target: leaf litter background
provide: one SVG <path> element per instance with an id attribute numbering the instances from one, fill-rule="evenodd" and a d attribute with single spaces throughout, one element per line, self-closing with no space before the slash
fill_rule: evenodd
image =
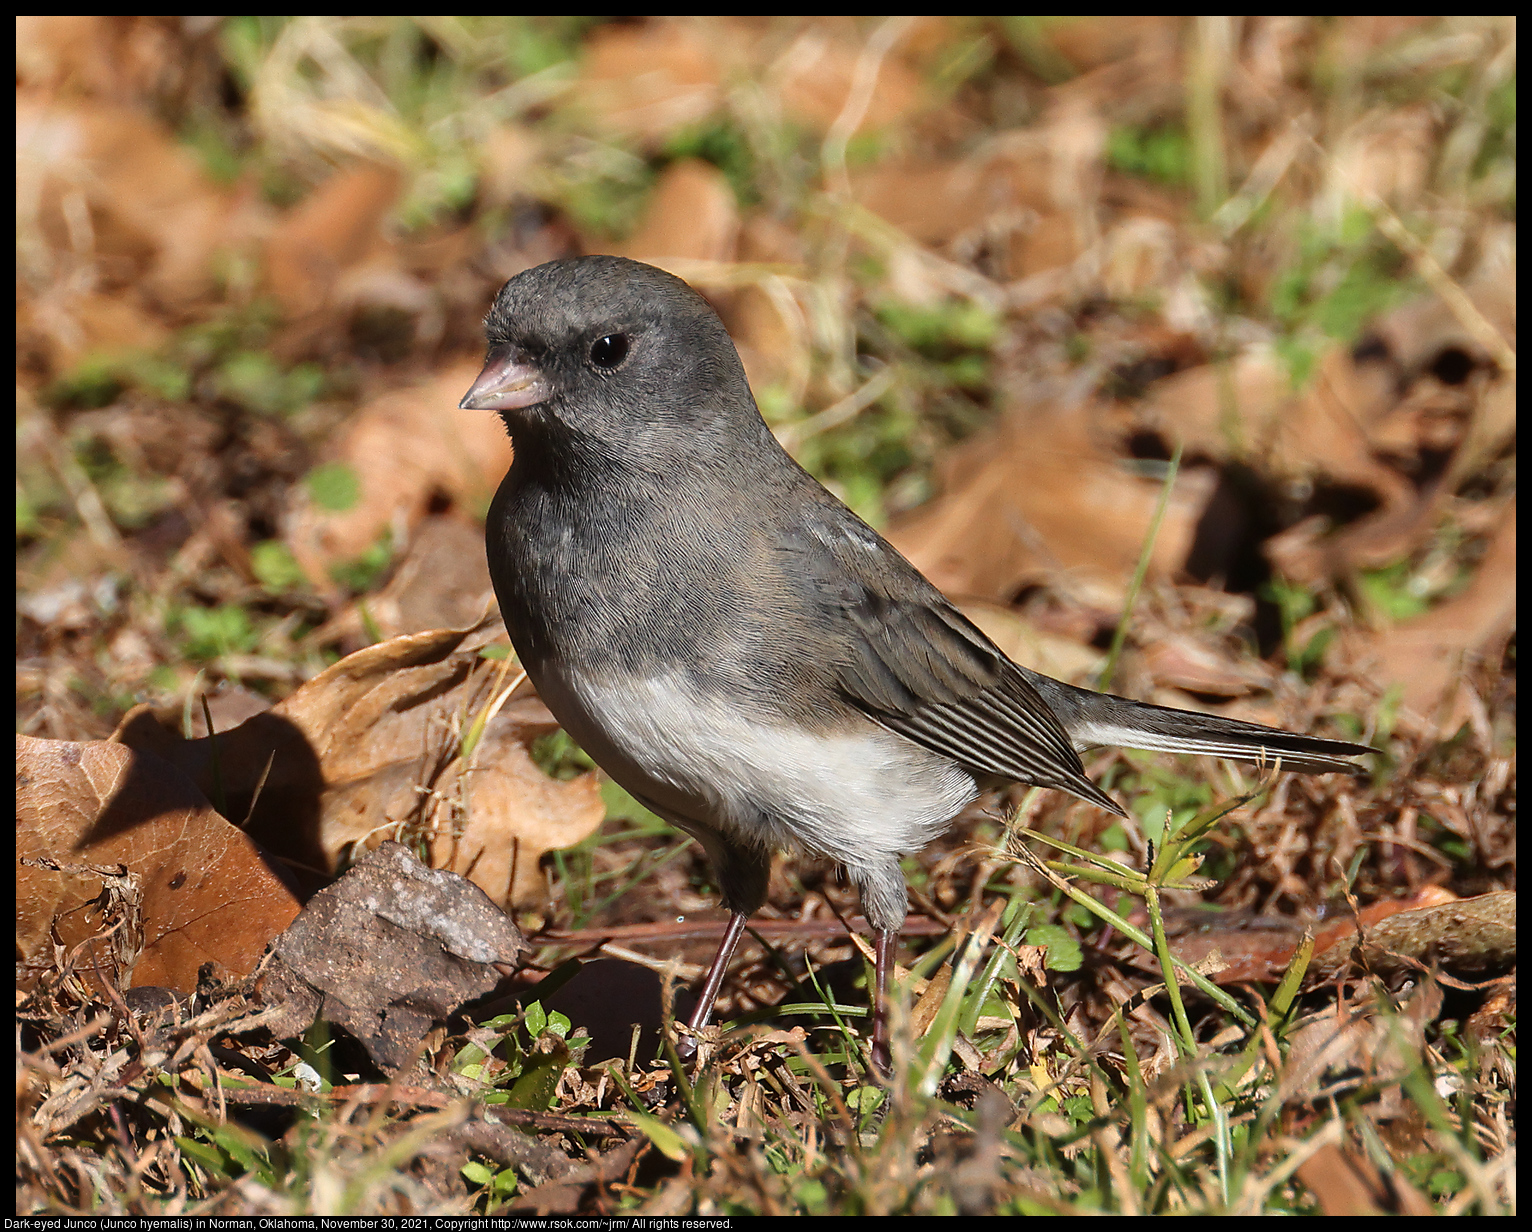
<path id="1" fill-rule="evenodd" d="M 18 18 L 18 983 L 25 1038 L 18 1210 L 415 1210 L 884 1211 L 1513 1209 L 1507 1096 L 1514 1016 L 1515 24 L 1501 19 L 198 19 Z M 1022 662 L 1081 683 L 1098 680 L 1177 447 L 1184 452 L 1112 684 L 1134 696 L 1363 739 L 1381 750 L 1362 783 L 1289 777 L 1214 828 L 1196 886 L 1164 893 L 1173 946 L 1228 987 L 1271 988 L 1308 928 L 1317 928 L 1307 1011 L 1263 1075 L 1281 1126 L 1241 1188 L 1207 1181 L 1206 1134 L 1186 1123 L 1164 997 L 1137 997 L 1096 1072 L 1069 1063 L 1061 1031 L 1094 1040 L 1159 967 L 1006 853 L 1005 816 L 1138 869 L 1165 828 L 1257 785 L 1232 767 L 1101 751 L 1087 765 L 1136 815 L 1127 826 L 1069 799 L 1012 794 L 912 861 L 913 1036 L 929 1033 L 964 938 L 1016 929 L 990 1006 L 930 1088 L 879 1101 L 852 1057 L 826 1071 L 788 1017 L 719 1044 L 708 1117 L 665 1070 L 630 1065 L 631 1021 L 657 1026 L 665 980 L 694 978 L 716 941 L 720 912 L 701 855 L 592 772 L 513 670 L 483 564 L 482 514 L 511 454 L 497 419 L 454 409 L 482 359 L 481 316 L 502 280 L 545 259 L 604 250 L 664 265 L 709 295 L 736 339 L 764 413 L 793 454 L 872 521 Z M 296 1053 L 226 1027 L 240 982 L 321 884 L 390 837 L 509 908 L 532 942 L 507 993 L 574 957 L 602 958 L 561 989 L 567 1021 L 492 1038 L 428 1033 L 410 1097 L 362 1094 L 369 1058 L 336 1066 L 329 1120 L 223 1119 L 214 1076 L 290 1070 Z M 728 1017 L 815 995 L 804 973 L 858 1005 L 854 896 L 824 867 L 784 860 L 755 946 L 729 982 Z M 1157 1091 L 1162 1160 L 1122 1167 L 1105 1080 L 1126 1071 L 1124 1039 Z M 393 1099 L 396 1163 L 376 1174 L 355 1119 Z M 534 1142 L 482 1118 L 496 1074 Z M 1400 1093 L 1423 1071 L 1448 1103 L 1438 1123 Z M 320 1133 L 331 1185 L 283 1170 Z M 155 1071 L 181 1074 L 179 1103 L 153 1104 Z M 1019 1133 L 1058 1147 L 1027 1158 Z M 621 1057 L 626 1092 L 599 1065 Z"/>

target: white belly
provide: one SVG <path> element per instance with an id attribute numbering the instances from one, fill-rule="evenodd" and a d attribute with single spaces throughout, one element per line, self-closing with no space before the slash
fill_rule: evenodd
<path id="1" fill-rule="evenodd" d="M 952 763 L 865 719 L 853 731 L 835 734 L 813 733 L 783 724 L 767 724 L 700 692 L 682 675 L 666 675 L 621 686 L 574 684 L 566 678 L 545 672 L 535 683 L 549 708 L 586 752 L 620 784 L 681 822 L 694 821 L 770 850 L 797 846 L 854 868 L 885 865 L 900 854 L 916 851 L 937 835 L 978 793 L 973 777 Z"/>

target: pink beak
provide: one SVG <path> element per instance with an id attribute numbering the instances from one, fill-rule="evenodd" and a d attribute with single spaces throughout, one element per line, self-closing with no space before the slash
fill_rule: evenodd
<path id="1" fill-rule="evenodd" d="M 459 403 L 460 409 L 507 411 L 533 406 L 547 399 L 554 391 L 540 369 L 528 361 L 524 352 L 508 343 L 490 349 L 483 370 Z"/>

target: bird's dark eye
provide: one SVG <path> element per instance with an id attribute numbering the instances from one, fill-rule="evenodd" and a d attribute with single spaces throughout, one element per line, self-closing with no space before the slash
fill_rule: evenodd
<path id="1" fill-rule="evenodd" d="M 596 367 L 610 370 L 619 366 L 628 354 L 630 347 L 628 336 L 620 333 L 601 337 L 592 344 L 590 351 L 590 360 Z"/>

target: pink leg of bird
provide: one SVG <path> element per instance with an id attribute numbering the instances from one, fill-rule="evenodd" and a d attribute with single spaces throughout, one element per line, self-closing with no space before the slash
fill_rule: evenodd
<path id="1" fill-rule="evenodd" d="M 873 1063 L 879 1075 L 885 1077 L 892 1071 L 888 1039 L 889 999 L 890 983 L 898 935 L 897 930 L 878 931 L 875 938 L 875 976 L 872 994 L 872 1023 L 871 1054 Z M 734 913 L 709 969 L 688 1023 L 691 1032 L 699 1031 L 710 1023 L 717 996 L 728 967 L 748 919 L 744 913 Z M 694 1036 L 682 1035 L 678 1042 L 677 1053 L 683 1061 L 691 1061 L 697 1052 Z"/>
<path id="2" fill-rule="evenodd" d="M 709 969 L 694 1009 L 688 1021 L 688 1026 L 693 1032 L 699 1031 L 710 1022 L 715 1002 L 729 963 L 749 917 L 740 911 L 731 915 L 730 922 Z M 678 1042 L 678 1053 L 682 1060 L 690 1061 L 696 1055 L 696 1044 L 693 1036 L 683 1035 Z"/>
<path id="3" fill-rule="evenodd" d="M 887 1077 L 892 1070 L 888 1039 L 889 993 L 898 935 L 897 930 L 878 931 L 875 941 L 875 987 L 872 994 L 873 1021 L 871 1043 L 871 1055 L 873 1063 L 880 1076 Z"/>

